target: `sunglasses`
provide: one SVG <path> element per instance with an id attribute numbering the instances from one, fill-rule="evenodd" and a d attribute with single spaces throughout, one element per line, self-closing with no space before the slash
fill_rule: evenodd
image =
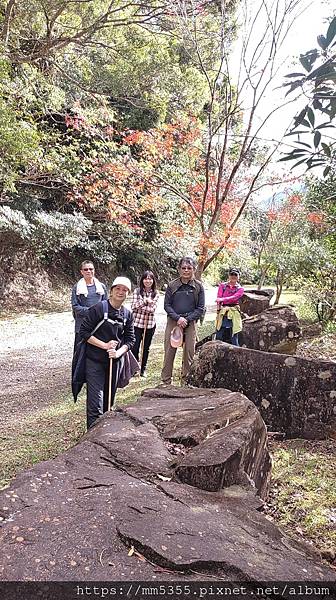
<path id="1" fill-rule="evenodd" d="M 81 270 L 86 271 L 94 271 L 94 268 L 84 268 Z"/>

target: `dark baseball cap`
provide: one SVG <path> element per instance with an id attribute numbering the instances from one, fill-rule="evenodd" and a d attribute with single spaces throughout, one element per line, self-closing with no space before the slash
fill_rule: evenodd
<path id="1" fill-rule="evenodd" d="M 240 274 L 240 273 L 239 269 L 234 268 L 230 268 L 229 271 L 229 275 L 235 275 L 239 276 Z"/>

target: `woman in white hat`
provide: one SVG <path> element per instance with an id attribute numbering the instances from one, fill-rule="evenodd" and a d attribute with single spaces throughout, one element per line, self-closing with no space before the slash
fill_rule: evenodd
<path id="1" fill-rule="evenodd" d="M 108 408 L 109 370 L 110 358 L 114 359 L 112 363 L 112 378 L 111 407 L 113 404 L 116 392 L 121 365 L 120 358 L 133 347 L 135 339 L 132 313 L 122 305 L 131 291 L 131 282 L 127 277 L 118 276 L 112 283 L 109 300 L 100 302 L 90 308 L 87 315 L 80 328 L 80 338 L 87 342 L 86 361 L 87 405 L 87 428 L 91 427 L 94 423 Z"/>
<path id="2" fill-rule="evenodd" d="M 131 307 L 134 317 L 134 328 L 136 341 L 133 349 L 133 353 L 136 359 L 139 360 L 139 353 L 140 345 L 143 343 L 141 361 L 141 376 L 146 378 L 146 369 L 150 346 L 156 329 L 155 313 L 159 297 L 159 294 L 156 289 L 156 280 L 153 272 L 149 270 L 145 270 L 140 279 L 139 287 L 134 290 L 132 298 Z"/>

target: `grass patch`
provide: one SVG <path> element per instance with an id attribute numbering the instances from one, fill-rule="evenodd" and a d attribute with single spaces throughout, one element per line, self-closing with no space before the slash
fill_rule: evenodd
<path id="1" fill-rule="evenodd" d="M 25 417 L 23 421 L 17 420 L 0 435 L 0 449 L 2 460 L 2 467 L 0 477 L 0 490 L 4 487 L 21 471 L 39 462 L 53 458 L 74 445 L 78 441 L 85 431 L 85 408 L 83 404 L 79 403 L 75 405 L 68 395 L 60 399 L 52 406 L 33 413 Z"/>
<path id="2" fill-rule="evenodd" d="M 311 305 L 307 300 L 303 294 L 298 291 L 289 288 L 282 291 L 280 298 L 280 304 L 290 304 L 294 306 L 298 317 L 301 320 L 310 323 L 317 321 L 317 317 L 316 313 Z"/>
<path id="3" fill-rule="evenodd" d="M 317 441 L 311 441 L 298 439 L 285 441 L 280 443 L 272 443 L 272 450 L 274 461 L 272 476 L 272 485 L 267 510 L 270 515 L 290 533 L 312 542 L 323 553 L 333 553 L 336 545 L 336 454 L 333 440 Z"/>
<path id="4" fill-rule="evenodd" d="M 325 327 L 325 333 L 328 334 L 333 335 L 331 334 L 336 334 L 336 321 L 332 321 L 334 322 L 328 322 Z"/>

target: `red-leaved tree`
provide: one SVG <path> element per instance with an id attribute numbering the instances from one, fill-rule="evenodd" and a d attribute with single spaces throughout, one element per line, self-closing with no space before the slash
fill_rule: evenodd
<path id="1" fill-rule="evenodd" d="M 120 145 L 129 147 L 129 152 L 104 164 L 97 163 L 75 194 L 83 209 L 95 206 L 103 215 L 132 224 L 134 217 L 149 206 L 156 209 L 162 205 L 171 205 L 179 216 L 166 230 L 167 235 L 178 226 L 193 232 L 195 247 L 190 249 L 198 255 L 198 276 L 239 234 L 239 222 L 254 194 L 275 180 L 266 173 L 281 142 L 269 138 L 265 145 L 265 130 L 271 118 L 284 103 L 280 97 L 275 104 L 265 104 L 268 90 L 272 88 L 279 64 L 282 44 L 293 22 L 300 12 L 301 0 L 277 0 L 270 6 L 262 0 L 259 5 L 238 14 L 236 21 L 240 23 L 238 60 L 232 61 L 232 49 L 236 36 L 233 18 L 234 4 L 228 0 L 217 3 L 193 3 L 182 0 L 172 4 L 167 20 L 175 36 L 183 46 L 186 60 L 197 66 L 207 86 L 203 114 L 187 116 L 146 132 L 130 131 L 119 134 Z"/>

